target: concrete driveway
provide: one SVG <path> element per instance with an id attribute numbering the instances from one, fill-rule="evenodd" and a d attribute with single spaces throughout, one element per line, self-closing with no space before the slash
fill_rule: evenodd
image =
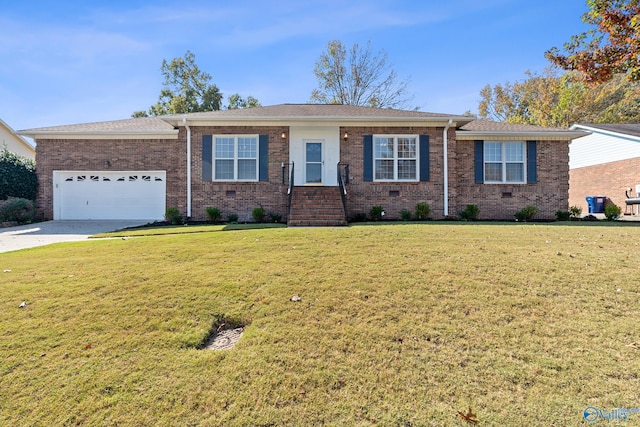
<path id="1" fill-rule="evenodd" d="M 0 228 L 0 253 L 40 246 L 61 242 L 81 241 L 86 239 L 90 236 L 96 234 L 109 231 L 113 231 L 125 228 L 143 225 L 151 221 L 139 220 L 120 220 L 66 221 L 49 221 L 7 228 Z"/>

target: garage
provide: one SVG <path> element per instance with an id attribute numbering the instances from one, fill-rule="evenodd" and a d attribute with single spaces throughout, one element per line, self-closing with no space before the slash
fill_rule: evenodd
<path id="1" fill-rule="evenodd" d="M 166 207 L 166 171 L 53 171 L 54 194 L 53 201 L 54 219 L 61 220 L 131 220 L 163 220 Z"/>

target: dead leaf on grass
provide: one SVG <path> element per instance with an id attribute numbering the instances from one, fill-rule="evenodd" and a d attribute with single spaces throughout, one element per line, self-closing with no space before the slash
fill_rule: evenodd
<path id="1" fill-rule="evenodd" d="M 638 348 L 638 344 L 634 342 L 633 343 L 627 344 L 626 347 L 630 347 L 636 349 Z"/>
<path id="2" fill-rule="evenodd" d="M 458 411 L 458 416 L 468 422 L 473 424 L 477 424 L 478 422 L 477 416 L 472 411 L 470 407 L 469 407 L 468 411 L 465 415 L 463 412 Z"/>

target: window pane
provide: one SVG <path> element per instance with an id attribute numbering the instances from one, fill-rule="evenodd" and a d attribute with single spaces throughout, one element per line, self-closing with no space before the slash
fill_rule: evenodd
<path id="1" fill-rule="evenodd" d="M 234 138 L 215 138 L 215 158 L 218 159 L 222 158 L 229 159 L 234 159 Z"/>
<path id="2" fill-rule="evenodd" d="M 306 163 L 306 183 L 322 183 L 322 168 L 321 164 L 315 163 Z"/>
<path id="3" fill-rule="evenodd" d="M 398 158 L 413 159 L 417 158 L 416 142 L 416 138 L 398 138 Z"/>
<path id="4" fill-rule="evenodd" d="M 393 160 L 375 160 L 375 179 L 382 180 L 391 180 L 394 178 L 393 173 Z"/>
<path id="5" fill-rule="evenodd" d="M 524 159 L 524 143 L 520 142 L 510 142 L 505 144 L 506 148 L 506 162 L 522 162 Z"/>
<path id="6" fill-rule="evenodd" d="M 524 163 L 506 163 L 506 182 L 524 182 Z"/>
<path id="7" fill-rule="evenodd" d="M 234 164 L 234 160 L 223 160 L 215 159 L 215 180 L 234 180 L 234 170 L 233 172 Z"/>
<path id="8" fill-rule="evenodd" d="M 393 158 L 393 138 L 375 138 L 375 158 L 380 159 L 385 158 L 383 159 Z"/>
<path id="9" fill-rule="evenodd" d="M 501 143 L 497 142 L 484 142 L 484 162 L 497 162 L 502 161 L 502 147 Z"/>
<path id="10" fill-rule="evenodd" d="M 238 158 L 257 158 L 257 142 L 255 138 L 238 137 Z"/>
<path id="11" fill-rule="evenodd" d="M 485 181 L 502 181 L 502 163 L 485 163 L 485 175 L 484 177 Z"/>
<path id="12" fill-rule="evenodd" d="M 256 160 L 238 159 L 238 180 L 256 180 Z"/>
<path id="13" fill-rule="evenodd" d="M 416 180 L 416 160 L 398 160 L 398 180 Z"/>

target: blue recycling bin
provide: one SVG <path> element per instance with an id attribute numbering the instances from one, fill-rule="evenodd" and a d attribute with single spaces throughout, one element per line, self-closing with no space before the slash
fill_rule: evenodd
<path id="1" fill-rule="evenodd" d="M 604 213 L 604 208 L 606 196 L 586 196 L 586 200 L 588 204 L 588 210 L 589 214 L 600 213 Z"/>
<path id="2" fill-rule="evenodd" d="M 587 196 L 586 199 L 588 206 L 588 213 L 590 214 L 594 213 L 595 205 L 595 198 L 592 196 Z"/>

